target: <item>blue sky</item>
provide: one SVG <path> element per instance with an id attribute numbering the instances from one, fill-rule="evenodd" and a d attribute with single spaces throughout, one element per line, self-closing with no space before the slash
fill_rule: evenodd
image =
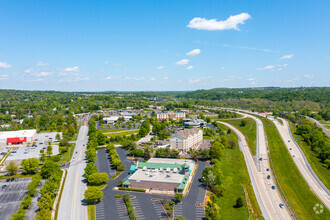
<path id="1" fill-rule="evenodd" d="M 129 1 L 123 0 L 99 1 L 30 1 L 2 0 L 0 7 L 0 89 L 11 89 L 81 91 L 107 91 L 190 90 L 223 87 L 250 87 L 273 86 L 287 87 L 306 86 L 329 86 L 330 64 L 330 2 L 326 0 L 315 1 L 305 0 L 296 1 L 290 0 L 267 1 L 261 0 L 239 1 L 149 0 Z"/>

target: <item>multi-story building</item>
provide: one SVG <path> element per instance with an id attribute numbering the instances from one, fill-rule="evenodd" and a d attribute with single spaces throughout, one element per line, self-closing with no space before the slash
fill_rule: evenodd
<path id="1" fill-rule="evenodd" d="M 183 126 L 186 128 L 191 127 L 189 126 L 195 127 L 199 127 L 203 128 L 207 126 L 207 122 L 206 122 L 202 119 L 183 119 Z"/>
<path id="2" fill-rule="evenodd" d="M 170 146 L 173 150 L 174 149 L 178 150 L 182 152 L 186 152 L 190 150 L 191 149 L 197 149 L 202 142 L 203 140 L 203 132 L 201 129 L 197 128 L 193 128 L 191 129 L 187 129 L 181 130 L 175 133 L 170 139 Z"/>
<path id="3" fill-rule="evenodd" d="M 158 112 L 160 113 L 156 113 L 156 119 L 159 121 L 174 119 L 175 120 L 179 120 L 185 118 L 185 112 Z"/>

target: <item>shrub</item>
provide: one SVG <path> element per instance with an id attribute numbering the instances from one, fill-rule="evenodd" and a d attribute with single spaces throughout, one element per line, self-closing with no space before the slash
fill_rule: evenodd
<path id="1" fill-rule="evenodd" d="M 146 192 L 146 190 L 144 189 L 133 188 L 123 187 L 118 187 L 119 190 L 123 190 L 134 191 L 142 192 Z"/>
<path id="2" fill-rule="evenodd" d="M 123 196 L 121 194 L 117 194 L 116 193 L 115 198 L 121 198 Z"/>

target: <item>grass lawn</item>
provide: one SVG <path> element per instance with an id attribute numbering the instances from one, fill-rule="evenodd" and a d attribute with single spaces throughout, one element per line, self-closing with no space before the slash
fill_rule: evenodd
<path id="1" fill-rule="evenodd" d="M 57 162 L 57 164 L 60 164 L 58 165 L 66 163 L 70 161 L 74 153 L 75 145 L 76 144 L 71 143 L 70 142 L 68 151 L 62 154 L 59 154 L 61 157 L 60 161 Z"/>
<path id="2" fill-rule="evenodd" d="M 267 136 L 270 153 L 270 160 L 273 172 L 274 172 L 277 178 L 277 183 L 282 192 L 285 196 L 290 205 L 297 215 L 299 219 L 329 219 L 329 211 L 324 208 L 324 212 L 321 214 L 316 214 L 313 209 L 316 203 L 322 204 L 320 200 L 317 197 L 312 191 L 301 175 L 294 163 L 275 125 L 268 119 L 258 116 L 262 120 Z"/>
<path id="3" fill-rule="evenodd" d="M 217 204 L 221 207 L 220 218 L 223 219 L 248 219 L 248 213 L 245 194 L 242 186 L 242 184 L 247 192 L 249 204 L 249 211 L 251 219 L 264 219 L 261 215 L 261 211 L 258 204 L 251 184 L 250 179 L 244 159 L 244 157 L 238 146 L 233 149 L 228 148 L 225 150 L 225 154 L 221 161 L 222 172 L 225 177 L 232 177 L 232 183 L 229 190 L 225 191 L 223 196 L 219 200 L 220 204 Z M 240 208 L 234 208 L 234 206 L 238 197 L 242 198 L 244 202 L 244 206 Z M 237 143 L 237 138 L 234 132 L 232 132 L 227 136 L 229 140 L 233 140 Z M 229 130 L 225 125 L 220 125 L 222 130 Z"/>
<path id="4" fill-rule="evenodd" d="M 95 205 L 87 205 L 88 216 L 88 220 L 95 220 Z"/>
<path id="5" fill-rule="evenodd" d="M 7 175 L 2 175 L 0 176 L 0 180 L 5 180 L 9 178 L 11 179 L 12 178 L 28 178 L 32 177 L 31 178 L 36 175 L 39 175 L 39 172 L 35 173 L 37 174 L 26 174 L 18 173 L 14 175 L 9 175 L 11 176 Z"/>
<path id="6" fill-rule="evenodd" d="M 100 129 L 99 131 L 102 133 L 108 133 L 115 132 L 124 131 L 124 129 Z"/>
<path id="7" fill-rule="evenodd" d="M 108 137 L 122 136 L 127 135 L 136 134 L 140 131 L 136 130 L 127 130 L 127 131 L 112 133 L 107 133 L 103 134 L 106 135 Z"/>
<path id="8" fill-rule="evenodd" d="M 248 145 L 251 151 L 252 155 L 256 155 L 256 122 L 251 118 L 245 118 L 241 120 L 234 120 L 236 119 L 228 120 L 219 120 L 228 123 L 232 125 L 241 131 L 246 138 L 248 143 Z M 242 120 L 248 121 L 247 122 L 247 124 L 243 127 L 238 125 L 240 124 Z"/>
<path id="9" fill-rule="evenodd" d="M 293 136 L 299 145 L 300 147 L 303 151 L 306 157 L 315 173 L 325 185 L 329 190 L 330 186 L 330 171 L 328 168 L 324 167 L 317 156 L 314 151 L 312 151 L 310 146 L 308 146 L 306 142 L 302 141 L 303 138 L 299 135 L 294 134 L 296 129 L 295 126 L 292 122 L 289 122 L 291 131 Z M 300 141 L 295 138 L 300 137 Z"/>

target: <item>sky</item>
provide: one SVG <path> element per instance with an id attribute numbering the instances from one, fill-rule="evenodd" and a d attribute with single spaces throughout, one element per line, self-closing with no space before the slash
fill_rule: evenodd
<path id="1" fill-rule="evenodd" d="M 45 0 L 35 1 L 1 0 L 0 9 L 0 89 L 79 91 L 176 91 L 217 88 L 221 87 L 232 88 L 259 87 L 273 86 L 280 87 L 294 87 L 329 86 L 330 66 L 330 0 L 279 0 L 275 1 L 255 0 L 205 0 L 201 1 L 189 0 L 109 0 L 85 1 Z"/>

